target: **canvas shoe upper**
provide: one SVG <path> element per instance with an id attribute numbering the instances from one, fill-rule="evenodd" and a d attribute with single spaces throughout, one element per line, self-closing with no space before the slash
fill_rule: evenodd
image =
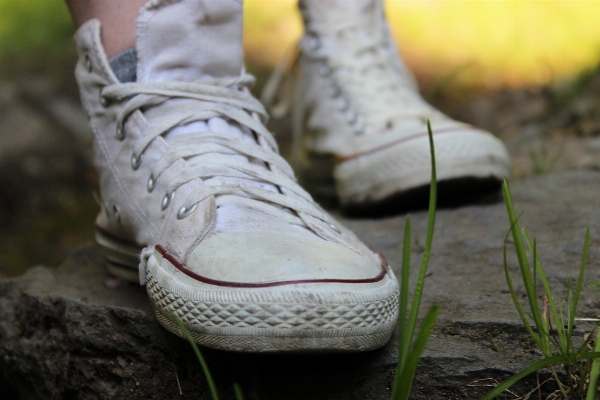
<path id="1" fill-rule="evenodd" d="M 266 115 L 262 105 L 248 92 L 253 79 L 243 71 L 241 1 L 152 0 L 141 9 L 137 24 L 137 82 L 119 83 L 106 58 L 100 39 L 100 23 L 96 20 L 86 22 L 76 33 L 79 61 L 75 71 L 94 134 L 94 158 L 99 172 L 102 208 L 97 220 L 97 239 L 114 273 L 145 284 L 158 321 L 175 334 L 183 335 L 171 316 L 177 316 L 200 344 L 222 349 L 240 351 L 358 351 L 380 347 L 388 341 L 396 321 L 398 289 L 397 281 L 383 259 L 364 246 L 355 236 L 314 203 L 311 197 L 297 185 L 290 166 L 278 155 L 275 140 L 263 125 Z"/>
<path id="2" fill-rule="evenodd" d="M 463 123 L 452 120 L 425 102 L 419 95 L 415 81 L 398 56 L 389 34 L 381 0 L 358 0 L 349 2 L 340 0 L 303 0 L 300 5 L 306 30 L 300 42 L 301 92 L 302 104 L 296 105 L 304 115 L 296 120 L 305 121 L 304 144 L 315 160 L 324 155 L 335 160 L 334 173 L 337 194 L 343 205 L 366 205 L 380 202 L 412 188 L 428 185 L 431 173 L 427 127 L 427 120 L 431 120 L 436 146 L 437 172 L 439 181 L 467 177 L 499 180 L 508 173 L 509 159 L 504 145 L 491 134 Z"/>

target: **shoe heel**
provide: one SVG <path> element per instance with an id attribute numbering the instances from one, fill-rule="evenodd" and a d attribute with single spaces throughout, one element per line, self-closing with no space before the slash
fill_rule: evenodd
<path id="1" fill-rule="evenodd" d="M 96 241 L 100 248 L 104 258 L 107 262 L 107 267 L 110 273 L 115 276 L 135 283 L 139 283 L 139 272 L 140 254 L 143 248 L 135 243 L 117 238 L 97 227 L 95 235 Z"/>

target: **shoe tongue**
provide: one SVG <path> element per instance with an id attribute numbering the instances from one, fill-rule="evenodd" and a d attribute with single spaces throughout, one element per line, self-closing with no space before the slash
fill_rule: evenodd
<path id="1" fill-rule="evenodd" d="M 242 24 L 242 3 L 234 0 L 150 0 L 141 10 L 137 22 L 137 30 L 136 47 L 138 60 L 137 65 L 137 82 L 193 81 L 205 78 L 214 78 L 238 76 L 243 69 Z"/>

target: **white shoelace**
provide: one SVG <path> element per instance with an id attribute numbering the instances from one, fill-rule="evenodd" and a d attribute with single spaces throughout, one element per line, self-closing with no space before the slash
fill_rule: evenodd
<path id="1" fill-rule="evenodd" d="M 318 43 L 322 38 L 335 38 L 335 53 L 321 54 L 319 50 L 321 45 L 317 44 L 314 49 L 305 49 L 305 56 L 321 61 L 327 74 L 333 74 L 336 87 L 341 91 L 339 101 L 348 101 L 349 111 L 355 113 L 355 117 L 366 118 L 366 124 L 374 127 L 376 132 L 384 131 L 390 121 L 400 121 L 415 117 L 424 121 L 446 118 L 443 114 L 427 103 L 415 89 L 414 84 L 409 76 L 394 65 L 390 59 L 390 50 L 384 47 L 392 43 L 384 43 L 380 34 L 370 34 L 367 28 L 371 22 L 372 15 L 355 15 L 350 19 L 348 15 L 340 16 L 328 15 L 326 21 L 311 20 L 308 38 Z M 296 67 L 298 50 L 294 50 L 287 53 L 275 70 L 266 85 L 261 96 L 263 103 L 270 107 L 272 114 L 277 117 L 286 113 L 291 103 L 298 100 L 298 96 L 290 89 L 293 85 L 284 80 L 285 71 Z M 325 96 L 331 96 L 325 91 L 332 88 L 324 88 Z M 274 103 L 277 96 L 279 103 Z"/>
<path id="2" fill-rule="evenodd" d="M 177 218 L 184 218 L 196 209 L 196 204 L 210 196 L 215 196 L 217 206 L 226 202 L 233 203 L 272 215 L 283 217 L 291 224 L 306 226 L 305 217 L 313 217 L 327 223 L 327 218 L 314 203 L 310 195 L 296 183 L 292 169 L 278 153 L 275 139 L 262 123 L 261 118 L 266 118 L 266 113 L 261 103 L 252 96 L 245 87 L 253 81 L 253 76 L 245 74 L 237 78 L 204 80 L 196 82 L 132 83 L 109 85 L 102 90 L 102 96 L 109 101 L 126 101 L 117 117 L 117 126 L 122 135 L 124 121 L 133 111 L 142 110 L 149 123 L 147 129 L 136 139 L 132 156 L 132 167 L 136 169 L 144 162 L 144 152 L 153 140 L 178 126 L 214 118 L 223 118 L 251 130 L 254 134 L 255 144 L 222 132 L 211 131 L 168 136 L 164 138 L 171 148 L 151 167 L 151 174 L 148 178 L 148 190 L 152 191 L 164 171 L 178 159 L 185 159 L 189 167 L 170 182 L 163 200 L 163 209 L 167 208 L 177 188 L 194 179 L 200 177 L 206 184 L 205 189 L 191 195 L 186 201 L 186 206 L 179 210 Z"/>
<path id="3" fill-rule="evenodd" d="M 374 35 L 367 28 L 371 22 L 372 15 L 359 15 L 341 17 L 328 16 L 326 24 L 313 21 L 312 28 L 320 36 L 334 38 L 336 43 L 335 53 L 323 57 L 315 54 L 308 54 L 308 56 L 323 60 L 324 64 L 329 66 L 335 75 L 335 81 L 347 98 L 355 112 L 364 116 L 370 125 L 380 129 L 386 126 L 388 121 L 400 120 L 408 118 L 435 119 L 442 114 L 424 101 L 409 81 L 394 69 L 386 52 L 380 34 Z"/>

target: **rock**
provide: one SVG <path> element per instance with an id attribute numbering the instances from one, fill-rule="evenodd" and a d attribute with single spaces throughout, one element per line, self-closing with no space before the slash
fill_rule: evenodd
<path id="1" fill-rule="evenodd" d="M 134 399 L 211 398 L 201 370 L 188 343 L 163 329 L 153 316 L 143 288 L 112 279 L 107 273 L 102 259 L 94 245 L 88 245 L 73 252 L 59 268 L 34 267 L 21 277 L 0 279 L 0 391 L 18 399 L 89 399 L 122 398 Z M 503 241 L 509 226 L 504 205 L 499 198 L 496 203 L 474 205 L 438 211 L 432 256 L 423 301 L 423 311 L 432 303 L 440 303 L 442 311 L 417 372 L 412 399 L 476 399 L 487 391 L 494 380 L 502 380 L 541 357 L 528 337 L 512 304 L 506 285 L 502 264 Z M 232 384 L 238 381 L 248 399 L 389 399 L 397 358 L 396 336 L 383 349 L 363 354 L 329 355 L 282 355 L 238 354 L 202 349 L 223 399 L 233 399 Z M 585 228 L 591 226 L 591 239 L 587 273 L 589 279 L 600 280 L 600 207 L 600 172 L 577 171 L 525 179 L 514 183 L 512 190 L 517 211 L 525 211 L 520 223 L 537 239 L 539 255 L 557 296 L 565 296 L 567 276 L 576 276 Z M 374 249 L 384 253 L 391 266 L 399 271 L 405 215 L 378 220 L 343 220 Z M 411 215 L 413 230 L 413 282 L 423 250 L 427 215 L 420 210 Z M 598 317 L 600 310 L 599 296 L 586 288 L 580 301 L 579 317 Z M 535 387 L 535 377 L 531 377 L 512 389 L 522 395 Z M 592 325 L 580 322 L 576 334 L 579 339 Z M 511 270 L 516 279 L 517 268 L 515 257 L 510 254 Z M 514 280 L 517 290 L 522 293 L 522 284 Z"/>

